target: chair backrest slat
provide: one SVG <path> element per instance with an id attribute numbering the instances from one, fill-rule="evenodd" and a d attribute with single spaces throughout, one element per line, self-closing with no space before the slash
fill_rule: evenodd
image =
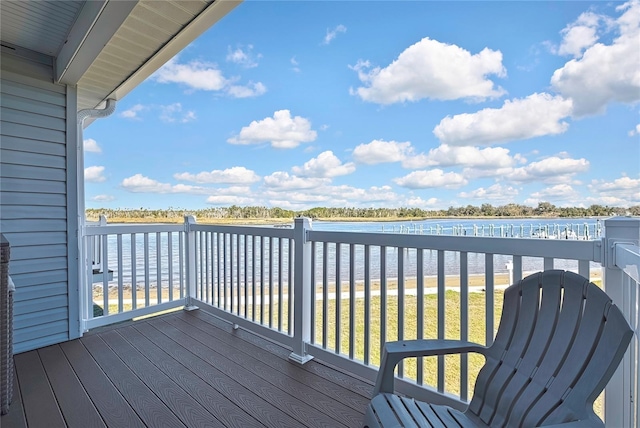
<path id="1" fill-rule="evenodd" d="M 480 412 L 476 414 L 485 422 L 489 423 L 497 410 L 497 406 L 505 386 L 509 383 L 514 373 L 514 368 L 518 365 L 529 346 L 533 331 L 532 326 L 535 325 L 538 314 L 538 305 L 526 304 L 521 303 L 534 300 L 536 301 L 540 297 L 538 291 L 532 288 L 521 289 L 522 296 L 520 300 L 520 314 L 516 321 L 515 334 L 506 349 L 499 348 L 499 351 L 504 354 L 493 375 L 488 382 L 484 395 L 484 398 Z"/>
<path id="2" fill-rule="evenodd" d="M 595 417 L 592 409 L 593 401 L 601 391 L 620 361 L 633 333 L 623 316 L 603 291 L 580 275 L 559 270 L 549 270 L 526 278 L 506 289 L 502 317 L 496 338 L 488 353 L 487 362 L 478 375 L 473 397 L 468 410 L 490 426 L 503 427 L 536 426 L 541 423 L 560 422 Z"/>

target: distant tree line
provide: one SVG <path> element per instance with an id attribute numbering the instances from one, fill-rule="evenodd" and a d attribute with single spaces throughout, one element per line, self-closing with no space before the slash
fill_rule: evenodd
<path id="1" fill-rule="evenodd" d="M 357 218 L 380 219 L 402 219 L 460 217 L 562 217 L 573 218 L 597 216 L 629 215 L 640 216 L 640 204 L 627 208 L 592 205 L 588 208 L 576 207 L 558 207 L 548 202 L 540 202 L 537 207 L 515 204 L 496 206 L 489 204 L 483 204 L 479 206 L 451 207 L 439 210 L 427 210 L 419 208 L 395 208 L 317 207 L 306 210 L 298 211 L 289 210 L 276 207 L 251 206 L 243 207 L 233 205 L 229 207 L 215 207 L 196 210 L 191 210 L 172 208 L 155 210 L 142 208 L 138 209 L 87 209 L 86 213 L 89 218 L 96 218 L 100 215 L 105 215 L 109 218 L 119 218 L 134 219 L 138 218 L 161 219 L 172 219 L 181 218 L 186 215 L 194 215 L 200 219 L 276 219 L 293 218 L 297 216 L 303 216 L 315 219 L 338 219 Z"/>

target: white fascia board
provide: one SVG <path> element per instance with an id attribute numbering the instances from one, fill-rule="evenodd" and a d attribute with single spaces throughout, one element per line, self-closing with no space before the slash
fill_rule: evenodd
<path id="1" fill-rule="evenodd" d="M 65 84 L 76 85 L 90 66 L 119 28 L 137 4 L 138 0 L 88 0 L 84 5 L 68 35 L 65 43 L 56 57 L 55 76 L 56 82 Z"/>
<path id="2" fill-rule="evenodd" d="M 117 100 L 121 99 L 128 93 L 150 76 L 194 40 L 221 19 L 228 13 L 240 4 L 243 0 L 216 0 L 188 24 L 178 33 L 154 55 L 109 95 L 105 99 L 112 98 Z"/>

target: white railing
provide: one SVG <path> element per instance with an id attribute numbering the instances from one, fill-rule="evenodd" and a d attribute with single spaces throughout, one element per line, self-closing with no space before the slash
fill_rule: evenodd
<path id="1" fill-rule="evenodd" d="M 184 305 L 186 281 L 185 225 L 112 225 L 88 223 L 84 230 L 83 239 L 86 257 L 84 274 L 82 279 L 81 308 L 84 330 L 125 320 Z M 100 274 L 95 274 L 96 264 L 100 264 Z"/>
<path id="2" fill-rule="evenodd" d="M 85 246 L 101 236 L 103 266 L 114 271 L 114 281 L 102 278 L 102 290 L 112 289 L 111 298 L 104 292 L 99 301 L 106 313 L 96 318 L 89 315 L 94 299 L 90 291 L 85 298 L 85 326 L 89 328 L 172 307 L 204 307 L 234 324 L 256 332 L 292 348 L 291 360 L 302 364 L 314 356 L 363 377 L 375 380 L 382 343 L 389 340 L 416 338 L 462 339 L 491 344 L 497 327 L 504 287 L 534 271 L 558 268 L 570 270 L 597 281 L 603 272 L 602 284 L 638 331 L 639 219 L 606 219 L 604 238 L 595 240 L 549 240 L 512 238 L 314 231 L 308 219 L 297 218 L 293 228 L 202 225 L 189 216 L 183 225 L 86 226 Z M 444 403 L 459 407 L 470 398 L 478 365 L 473 356 L 412 360 L 398 367 L 398 390 L 430 400 L 435 389 L 451 397 Z M 626 358 L 606 390 L 605 417 L 608 426 L 635 426 L 638 414 L 638 342 L 635 338 Z M 126 294 L 127 284 L 137 284 Z M 131 294 L 131 307 L 124 304 Z"/>
<path id="3" fill-rule="evenodd" d="M 616 427 L 638 427 L 640 423 L 640 413 L 638 376 L 640 372 L 639 365 L 639 340 L 640 330 L 639 325 L 640 289 L 640 219 L 635 218 L 616 220 L 609 220 L 605 222 L 605 230 L 606 234 L 603 240 L 606 249 L 604 277 L 605 290 L 625 315 L 636 334 L 635 334 L 619 368 L 606 388 L 605 403 L 605 419 L 607 426 Z"/>

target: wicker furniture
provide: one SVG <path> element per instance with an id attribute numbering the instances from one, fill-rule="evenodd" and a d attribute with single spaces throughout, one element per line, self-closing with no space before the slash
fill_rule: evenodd
<path id="1" fill-rule="evenodd" d="M 8 276 L 10 252 L 10 247 L 8 242 L 2 234 L 0 234 L 0 410 L 2 415 L 7 413 L 12 399 L 13 389 L 14 370 L 13 361 L 13 292 L 9 286 L 9 276 Z"/>

